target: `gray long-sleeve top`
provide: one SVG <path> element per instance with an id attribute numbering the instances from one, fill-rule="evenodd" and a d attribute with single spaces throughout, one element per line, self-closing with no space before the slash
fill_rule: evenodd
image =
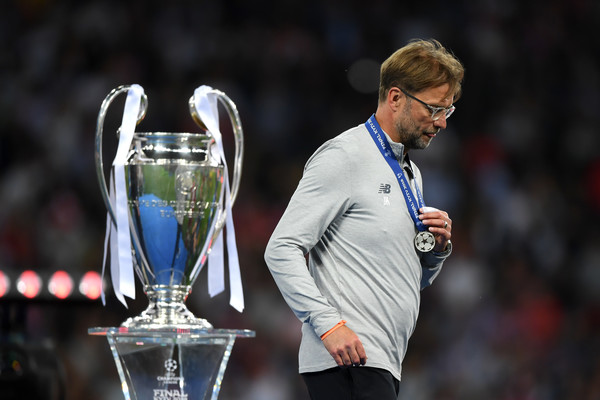
<path id="1" fill-rule="evenodd" d="M 406 352 L 408 341 L 415 327 L 420 303 L 420 290 L 430 284 L 440 271 L 443 261 L 450 253 L 450 249 L 442 253 L 418 253 L 413 243 L 417 231 L 396 178 L 363 125 L 359 125 L 326 142 L 308 160 L 301 180 L 267 246 L 265 260 L 285 300 L 303 324 L 299 358 L 299 373 L 323 370 L 338 366 L 322 343 L 320 336 L 344 318 L 362 342 L 368 358 L 367 365 L 390 371 L 397 379 L 401 380 L 401 364 Z M 392 149 L 404 167 L 409 166 L 415 176 L 409 183 L 422 185 L 420 172 L 414 163 L 403 158 L 403 144 L 393 142 L 387 137 Z M 310 254 L 307 268 L 305 254 Z"/>

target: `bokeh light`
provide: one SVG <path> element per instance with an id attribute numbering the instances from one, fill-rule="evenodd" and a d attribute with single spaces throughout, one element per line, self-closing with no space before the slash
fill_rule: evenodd
<path id="1" fill-rule="evenodd" d="M 66 271 L 60 270 L 53 273 L 48 283 L 48 290 L 51 294 L 60 299 L 66 299 L 72 292 L 74 284 L 73 280 L 69 274 Z"/>
<path id="2" fill-rule="evenodd" d="M 0 271 L 0 297 L 2 297 L 6 294 L 7 294 L 10 289 L 10 280 L 6 274 L 2 271 Z"/>
<path id="3" fill-rule="evenodd" d="M 81 280 L 79 286 L 79 292 L 89 299 L 94 300 L 99 298 L 101 294 L 102 286 L 102 280 L 101 275 L 94 271 L 87 271 L 83 276 Z"/>
<path id="4" fill-rule="evenodd" d="M 31 299 L 36 297 L 39 295 L 42 285 L 42 281 L 39 275 L 35 272 L 31 270 L 26 270 L 21 274 L 17 280 L 17 290 L 24 296 Z"/>

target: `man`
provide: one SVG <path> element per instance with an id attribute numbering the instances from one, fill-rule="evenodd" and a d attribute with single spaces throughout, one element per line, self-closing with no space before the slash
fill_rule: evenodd
<path id="1" fill-rule="evenodd" d="M 379 99 L 376 112 L 367 122 L 349 130 L 323 144 L 307 162 L 302 178 L 267 246 L 265 260 L 285 300 L 303 324 L 299 356 L 299 368 L 312 400 L 359 399 L 385 400 L 397 399 L 401 375 L 401 365 L 418 316 L 421 289 L 431 284 L 451 250 L 452 221 L 446 212 L 425 206 L 421 195 L 422 181 L 420 171 L 407 155 L 410 150 L 426 148 L 440 130 L 446 128 L 447 119 L 455 109 L 453 105 L 460 95 L 464 70 L 460 62 L 436 40 L 413 40 L 390 56 L 381 66 Z"/>

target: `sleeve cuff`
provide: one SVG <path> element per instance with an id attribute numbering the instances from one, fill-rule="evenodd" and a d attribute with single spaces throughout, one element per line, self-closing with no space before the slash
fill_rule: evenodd
<path id="1" fill-rule="evenodd" d="M 438 257 L 446 257 L 450 255 L 452 251 L 452 242 L 449 240 L 444 251 L 440 252 L 438 252 L 432 251 L 432 254 Z"/>

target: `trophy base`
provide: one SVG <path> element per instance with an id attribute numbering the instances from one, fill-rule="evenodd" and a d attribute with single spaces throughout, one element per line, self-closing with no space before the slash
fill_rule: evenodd
<path id="1" fill-rule="evenodd" d="M 149 304 L 146 310 L 137 316 L 129 318 L 121 324 L 121 327 L 138 330 L 155 330 L 159 331 L 184 329 L 182 330 L 203 330 L 212 329 L 213 325 L 206 320 L 201 318 L 197 318 L 185 305 L 185 301 L 191 290 L 191 286 L 176 286 L 152 285 L 145 287 L 145 292 L 149 300 Z"/>
<path id="2" fill-rule="evenodd" d="M 117 368 L 125 400 L 216 400 L 220 391 L 226 367 L 236 338 L 248 338 L 255 337 L 255 332 L 248 330 L 234 330 L 218 329 L 181 331 L 169 331 L 163 327 L 163 331 L 108 327 L 110 328 L 95 327 L 88 330 L 89 335 L 106 336 Z"/>

